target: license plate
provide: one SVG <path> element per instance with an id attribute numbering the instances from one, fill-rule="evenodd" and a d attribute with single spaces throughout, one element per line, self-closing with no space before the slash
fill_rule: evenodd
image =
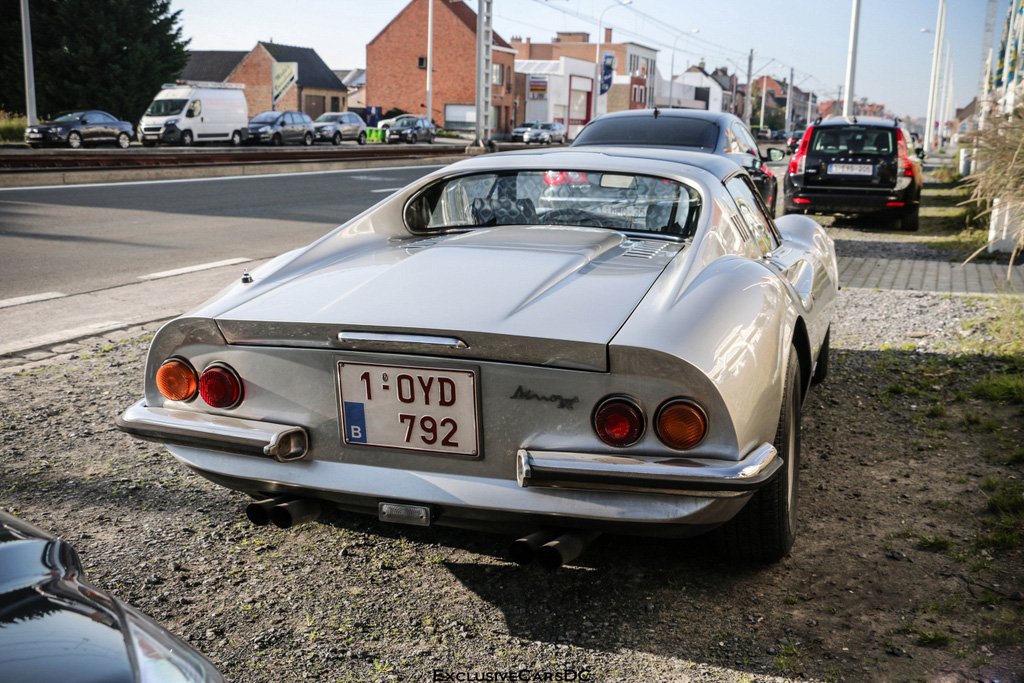
<path id="1" fill-rule="evenodd" d="M 869 176 L 873 174 L 873 167 L 869 164 L 829 164 L 828 169 L 828 174 L 839 175 L 854 175 Z"/>
<path id="2" fill-rule="evenodd" d="M 43 135 L 38 133 L 29 133 L 27 137 L 31 139 L 38 139 L 43 137 Z"/>
<path id="3" fill-rule="evenodd" d="M 472 371 L 435 368 L 338 362 L 344 443 L 349 444 L 470 456 L 478 455 L 478 437 L 476 387 L 476 374 Z"/>

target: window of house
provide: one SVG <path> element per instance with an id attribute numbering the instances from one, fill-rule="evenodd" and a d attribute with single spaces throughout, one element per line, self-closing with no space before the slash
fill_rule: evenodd
<path id="1" fill-rule="evenodd" d="M 499 86 L 503 85 L 505 83 L 504 76 L 505 71 L 503 66 L 499 64 L 492 64 L 492 85 Z"/>
<path id="2" fill-rule="evenodd" d="M 417 65 L 419 69 L 427 69 L 427 57 L 423 56 L 419 56 L 417 59 Z"/>
<path id="3" fill-rule="evenodd" d="M 339 111 L 341 107 L 340 102 L 340 98 L 331 96 L 331 111 Z"/>

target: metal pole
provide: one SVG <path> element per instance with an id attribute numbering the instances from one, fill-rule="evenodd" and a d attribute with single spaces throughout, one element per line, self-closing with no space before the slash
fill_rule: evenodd
<path id="1" fill-rule="evenodd" d="M 754 50 L 751 49 L 748 59 L 748 67 L 746 84 L 746 93 L 744 105 L 744 123 L 750 124 L 752 113 L 752 99 L 753 95 L 752 86 L 752 74 L 753 68 Z"/>
<path id="2" fill-rule="evenodd" d="M 946 63 L 942 94 L 939 111 L 938 124 L 938 144 L 943 145 L 946 128 L 946 124 L 950 118 L 949 99 L 952 82 L 952 69 L 951 50 L 947 44 L 946 53 Z"/>
<path id="3" fill-rule="evenodd" d="M 852 113 L 852 105 L 854 98 L 854 88 L 856 65 L 859 23 L 860 5 L 860 0 L 853 0 L 847 69 L 845 86 L 846 98 L 844 102 L 843 116 L 849 117 Z"/>
<path id="4" fill-rule="evenodd" d="M 793 90 L 794 70 L 791 66 L 787 95 L 787 101 L 785 122 L 784 129 L 788 133 L 791 129 L 791 123 Z"/>
<path id="5" fill-rule="evenodd" d="M 427 0 L 428 5 L 427 46 L 427 59 L 426 68 L 427 72 L 426 79 L 426 114 L 429 120 L 433 122 L 432 99 L 432 57 L 433 35 L 433 8 L 434 0 Z"/>
<path id="6" fill-rule="evenodd" d="M 490 134 L 491 76 L 491 66 L 492 18 L 493 0 L 479 0 L 479 10 L 477 20 L 477 76 L 476 99 L 476 139 L 473 146 L 485 146 Z"/>
<path id="7" fill-rule="evenodd" d="M 813 92 L 808 90 L 807 97 L 807 109 L 806 126 L 810 126 L 813 120 L 812 117 L 812 110 Z"/>
<path id="8" fill-rule="evenodd" d="M 34 69 L 30 22 L 30 16 L 28 0 L 21 0 L 22 35 L 23 41 L 25 78 L 27 125 L 32 126 L 38 123 L 36 107 L 36 97 L 34 79 Z"/>
<path id="9" fill-rule="evenodd" d="M 765 128 L 764 127 L 764 121 L 766 105 L 766 94 L 765 89 L 766 85 L 767 73 L 762 77 L 761 96 L 760 118 L 759 127 L 761 129 Z"/>
<path id="10" fill-rule="evenodd" d="M 937 92 L 938 78 L 938 72 L 941 64 L 940 60 L 942 32 L 945 10 L 945 0 L 939 0 L 939 7 L 936 26 L 931 73 L 928 104 L 926 119 L 924 147 L 926 152 L 932 151 L 932 139 L 934 124 L 934 106 Z"/>

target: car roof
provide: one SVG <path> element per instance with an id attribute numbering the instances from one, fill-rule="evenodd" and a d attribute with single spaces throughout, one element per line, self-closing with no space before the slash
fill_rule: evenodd
<path id="1" fill-rule="evenodd" d="M 867 126 L 895 128 L 899 126 L 899 119 L 876 117 L 861 117 L 853 116 L 849 117 L 841 116 L 834 116 L 814 124 L 815 127 L 822 126 L 832 127 L 837 126 L 862 125 Z"/>
<path id="2" fill-rule="evenodd" d="M 687 118 L 711 121 L 719 123 L 728 122 L 739 119 L 732 114 L 725 112 L 715 112 L 703 110 L 670 108 L 662 109 L 641 109 L 627 110 L 605 114 L 599 118 L 604 119 L 633 118 L 657 118 L 662 116 L 676 118 Z"/>
<path id="3" fill-rule="evenodd" d="M 714 176 L 721 181 L 738 172 L 745 172 L 738 164 L 725 156 L 676 148 L 645 146 L 632 147 L 624 146 L 595 146 L 510 151 L 497 154 L 484 155 L 456 164 L 462 166 L 487 165 L 493 169 L 493 162 L 502 158 L 524 163 L 509 164 L 510 168 L 540 167 L 546 159 L 567 167 L 602 167 L 611 160 L 622 161 L 646 160 L 651 162 L 672 164 L 688 167 Z M 643 164 L 638 164 L 631 171 L 644 174 Z M 651 173 L 659 173 L 652 168 Z M 528 163 L 535 160 L 536 164 Z"/>

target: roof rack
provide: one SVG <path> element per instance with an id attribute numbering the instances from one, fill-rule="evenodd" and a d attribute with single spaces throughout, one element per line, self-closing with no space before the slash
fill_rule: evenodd
<path id="1" fill-rule="evenodd" d="M 246 84 L 204 81 L 184 80 L 180 79 L 172 83 L 166 83 L 162 85 L 163 89 L 185 86 L 228 89 L 244 89 Z"/>

